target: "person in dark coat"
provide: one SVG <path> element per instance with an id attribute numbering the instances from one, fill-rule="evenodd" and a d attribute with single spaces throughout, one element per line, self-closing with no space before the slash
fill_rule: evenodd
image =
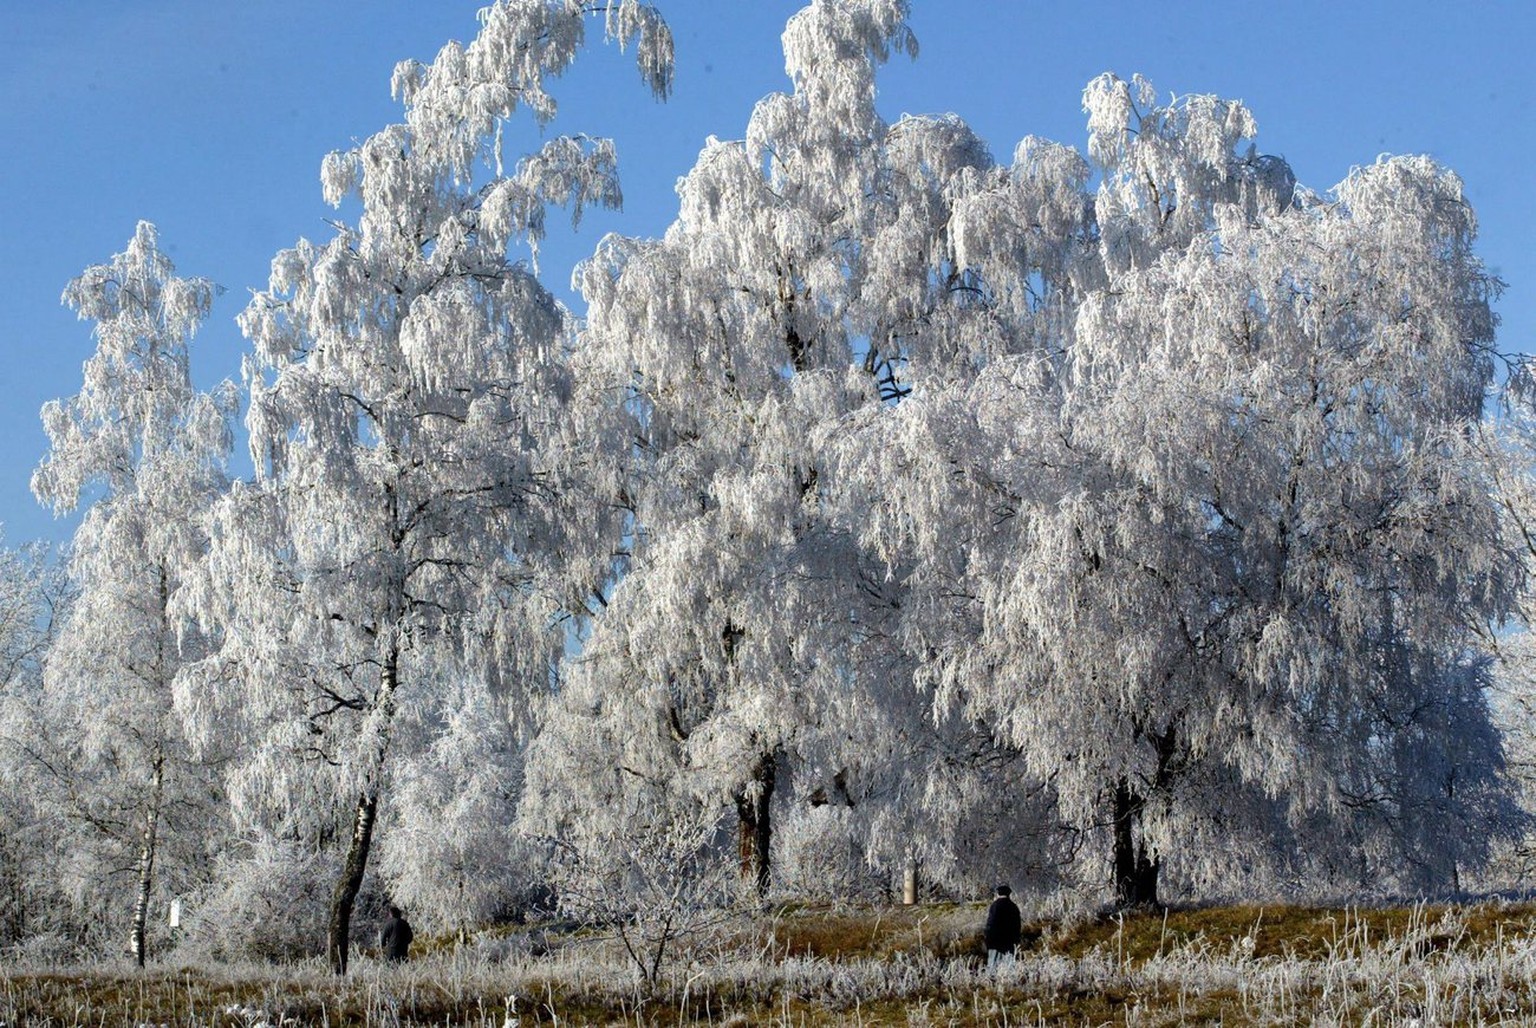
<path id="1" fill-rule="evenodd" d="M 1006 884 L 997 885 L 994 898 L 988 909 L 984 931 L 984 939 L 988 954 L 987 965 L 989 969 L 996 967 L 999 963 L 1012 960 L 1014 952 L 1021 939 L 1022 928 L 1020 910 L 1011 898 L 1011 888 Z"/>
<path id="2" fill-rule="evenodd" d="M 382 928 L 380 936 L 380 949 L 385 959 L 391 962 L 402 962 L 406 960 L 413 937 L 412 928 L 397 906 L 391 905 L 388 908 L 389 917 Z"/>

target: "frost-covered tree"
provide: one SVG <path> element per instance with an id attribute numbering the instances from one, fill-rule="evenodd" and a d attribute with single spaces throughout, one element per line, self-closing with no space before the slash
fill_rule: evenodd
<path id="1" fill-rule="evenodd" d="M 1123 903 L 1154 902 L 1163 859 L 1199 864 L 1199 854 L 1178 850 L 1200 835 L 1218 842 L 1243 810 L 1246 836 L 1331 831 L 1362 809 L 1394 805 L 1393 821 L 1431 815 L 1401 791 L 1376 788 L 1400 769 L 1451 751 L 1475 793 L 1497 792 L 1498 751 L 1478 689 L 1464 687 L 1480 629 L 1509 612 L 1515 570 L 1472 436 L 1491 377 L 1491 281 L 1471 250 L 1475 224 L 1456 177 L 1423 158 L 1398 158 L 1356 171 L 1326 199 L 1299 189 L 1286 165 L 1243 146 L 1254 125 L 1241 104 L 1202 96 L 1158 104 L 1149 85 L 1104 76 L 1088 85 L 1089 156 L 1027 138 L 1009 170 L 956 182 L 955 260 L 998 325 L 970 367 L 949 381 L 918 382 L 912 398 L 871 424 L 901 444 L 888 458 L 910 469 L 916 481 L 882 496 L 865 531 L 926 563 L 961 564 L 982 632 L 929 662 L 941 698 L 993 723 L 1053 785 L 1069 821 L 1109 828 L 1115 896 Z M 1411 698 L 1467 694 L 1454 718 L 1423 717 Z M 1441 830 L 1477 820 L 1464 807 L 1439 808 Z"/>
<path id="2" fill-rule="evenodd" d="M 143 966 L 148 905 L 164 876 L 166 844 L 179 859 L 170 868 L 179 888 L 197 881 L 203 840 L 217 822 L 212 774 L 187 746 L 174 699 L 184 667 L 204 657 L 209 641 L 172 613 L 172 601 L 206 546 L 204 514 L 225 486 L 236 394 L 228 382 L 210 395 L 193 389 L 187 346 L 208 312 L 214 290 L 205 280 L 177 278 L 151 224 L 140 222 L 126 250 L 107 264 L 90 267 L 67 287 L 63 300 L 83 318 L 95 322 L 96 353 L 84 364 L 84 386 L 77 396 L 45 405 L 42 414 L 51 449 L 33 477 L 34 494 L 61 515 L 87 505 L 70 553 L 69 573 L 78 594 L 48 654 L 42 704 L 50 730 L 38 752 L 68 795 L 71 820 L 81 827 L 80 871 L 88 875 L 132 874 L 128 952 Z"/>
<path id="3" fill-rule="evenodd" d="M 615 501 L 633 511 L 629 561 L 611 603 L 606 601 L 590 648 L 621 655 L 608 669 L 610 688 L 647 697 L 655 709 L 610 708 L 609 717 L 657 719 L 673 751 L 656 759 L 690 769 L 701 790 L 736 808 L 743 873 L 766 889 L 773 801 L 781 756 L 803 715 L 796 693 L 824 639 L 810 636 L 826 605 L 819 586 L 848 581 L 853 570 L 817 519 L 817 474 L 809 427 L 847 402 L 841 380 L 849 349 L 840 320 L 819 307 L 842 302 L 844 262 L 834 241 L 860 222 L 869 172 L 859 165 L 859 146 L 883 127 L 872 110 L 872 59 L 907 38 L 902 5 L 822 5 L 798 15 L 786 34 L 792 76 L 825 59 L 841 90 L 771 97 L 758 106 L 747 143 L 711 141 L 680 186 L 680 219 L 660 241 L 609 238 L 579 276 L 590 309 L 578 359 L 584 383 L 599 397 L 624 400 L 576 405 L 593 420 L 582 426 L 614 469 Z M 848 145 L 834 152 L 800 144 L 803 133 L 828 131 L 833 123 L 808 116 L 815 102 L 849 132 Z M 836 42 L 826 31 L 829 20 L 844 30 Z"/>
<path id="4" fill-rule="evenodd" d="M 871 493 L 906 487 L 901 469 L 881 465 L 877 438 L 866 462 L 841 461 L 832 444 L 857 414 L 878 415 L 908 397 L 914 361 L 941 368 L 973 358 L 927 326 L 965 316 L 970 286 L 951 257 L 949 180 L 991 165 L 984 145 L 956 118 L 906 118 L 888 125 L 875 109 L 875 71 L 892 54 L 917 50 L 898 0 L 818 0 L 791 19 L 784 33 L 786 68 L 795 89 L 760 101 L 741 141 L 710 140 L 680 187 L 679 216 L 661 240 L 607 239 L 579 275 L 590 313 L 575 356 L 579 387 L 624 400 L 575 404 L 610 471 L 613 502 L 633 512 L 627 563 L 599 614 L 588 646 L 610 697 L 557 710 L 547 731 L 604 732 L 593 719 L 610 719 L 628 765 L 643 775 L 676 774 L 736 815 L 742 873 L 761 890 L 769 886 L 775 800 L 846 810 L 850 842 L 887 869 L 919 855 L 938 867 L 976 848 L 953 832 L 958 804 L 1015 810 L 1011 799 L 1030 790 L 998 769 L 1023 770 L 978 721 L 959 712 L 938 717 L 913 670 L 953 620 L 943 573 L 918 580 L 906 564 L 894 572 L 860 534 L 859 509 Z"/>
<path id="5" fill-rule="evenodd" d="M 275 257 L 268 289 L 254 297 L 240 321 L 256 352 L 246 371 L 251 394 L 248 423 L 258 482 L 224 507 L 203 609 L 229 627 L 225 664 L 270 716 L 242 776 L 253 802 L 294 775 L 300 757 L 323 776 L 321 818 L 345 805 L 345 854 L 331 906 L 327 951 L 336 972 L 346 972 L 352 907 L 363 882 L 404 705 L 424 703 L 447 682 L 419 673 L 465 652 L 462 639 L 484 640 L 474 672 L 502 682 L 541 687 L 563 644 L 540 597 L 559 593 L 564 529 L 545 502 L 558 488 L 552 418 L 567 393 L 561 359 L 566 342 L 566 313 L 508 247 L 541 239 L 547 204 L 617 204 L 613 148 L 605 141 L 557 137 L 503 175 L 502 127 L 519 106 L 546 123 L 556 110 L 544 81 L 568 68 L 582 42 L 586 17 L 602 12 L 607 36 L 634 45 L 643 77 L 659 96 L 670 88 L 671 38 L 654 9 L 630 0 L 602 5 L 546 0 L 502 0 L 482 11 L 479 35 L 467 46 L 450 42 L 430 65 L 403 61 L 393 79 L 406 119 L 323 161 L 322 182 L 328 202 L 360 204 L 359 217 L 324 244 L 304 240 Z"/>

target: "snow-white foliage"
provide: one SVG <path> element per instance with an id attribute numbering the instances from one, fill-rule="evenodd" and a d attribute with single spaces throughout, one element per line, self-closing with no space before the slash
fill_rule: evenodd
<path id="1" fill-rule="evenodd" d="M 467 933 L 503 915 L 533 886 L 537 864 L 515 832 L 516 805 L 522 790 L 522 745 L 516 728 L 523 719 L 506 709 L 507 698 L 495 694 L 483 678 L 463 675 L 443 683 L 405 717 L 401 728 L 407 751 L 396 769 L 391 828 L 379 841 L 379 874 L 389 885 L 390 898 L 410 911 L 417 931 Z"/>
<path id="2" fill-rule="evenodd" d="M 96 351 L 85 363 L 82 392 L 44 406 L 43 419 L 52 447 L 32 479 L 36 496 L 62 514 L 88 502 L 70 553 L 69 573 L 78 595 L 48 653 L 45 688 L 40 703 L 48 728 L 42 745 L 81 835 L 76 867 L 84 890 L 115 874 L 123 896 L 134 896 L 130 948 L 142 964 L 147 903 L 166 888 L 185 889 L 201 880 L 205 845 L 218 835 L 218 805 L 210 771 L 186 745 L 174 701 L 182 669 L 204 657 L 209 642 L 174 615 L 171 605 L 205 549 L 205 512 L 226 485 L 225 465 L 237 403 L 233 386 L 226 382 L 209 395 L 192 388 L 187 345 L 208 312 L 214 288 L 204 280 L 177 278 L 152 225 L 141 221 L 126 250 L 107 264 L 90 267 L 66 289 L 63 301 L 95 325 Z"/>
<path id="3" fill-rule="evenodd" d="M 293 954 L 326 925 L 333 966 L 344 971 L 354 905 L 400 901 L 421 929 L 464 932 L 547 885 L 567 912 L 617 928 L 635 969 L 654 983 L 675 946 L 748 885 L 828 898 L 882 895 L 913 864 L 924 886 L 977 896 L 999 880 L 1137 903 L 1167 891 L 1193 897 L 1458 889 L 1501 846 L 1524 859 L 1511 777 L 1530 779 L 1528 639 L 1502 634 L 1507 619 L 1531 620 L 1536 434 L 1519 414 L 1479 427 L 1494 377 L 1495 281 L 1474 255 L 1476 223 L 1457 176 L 1425 157 L 1382 158 L 1321 193 L 1255 146 L 1257 123 L 1243 103 L 1102 75 L 1084 89 L 1085 149 L 1027 135 L 1002 163 L 957 115 L 882 118 L 876 106 L 879 66 L 916 49 L 905 0 L 812 0 L 782 36 L 790 90 L 759 101 L 738 140 L 709 139 L 678 188 L 678 216 L 660 239 L 606 238 L 574 276 L 590 310 L 580 326 L 535 277 L 550 207 L 617 206 L 616 154 L 609 141 L 564 135 L 506 161 L 506 135 L 520 109 L 542 130 L 557 110 L 545 84 L 570 66 L 596 13 L 659 97 L 670 89 L 672 38 L 655 10 L 635 0 L 497 0 L 472 41 L 394 71 L 403 119 L 321 162 L 322 195 L 346 215 L 329 238 L 284 249 L 242 315 L 253 480 L 225 487 L 234 389 L 192 390 L 185 351 L 213 296 L 206 282 L 177 279 L 146 224 L 121 256 L 72 282 L 65 301 L 99 326 L 81 394 L 43 410 L 52 448 L 33 485 L 56 511 L 86 508 L 69 567 L 77 593 L 41 672 L 31 657 L 57 589 L 31 568 L 0 589 L 1 769 L 28 789 L 0 799 L 0 878 L 19 884 L 47 861 L 81 912 L 97 908 L 107 867 L 138 870 L 137 948 L 152 897 L 189 888 L 189 933 L 211 953 Z M 1536 373 L 1517 365 L 1511 396 L 1536 395 Z M 50 918 L 41 932 L 78 931 L 79 918 Z"/>

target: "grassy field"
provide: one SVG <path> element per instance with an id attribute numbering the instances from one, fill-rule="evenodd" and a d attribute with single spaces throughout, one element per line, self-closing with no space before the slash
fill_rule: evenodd
<path id="1" fill-rule="evenodd" d="M 1222 907 L 1029 923 L 1020 959 L 994 975 L 984 970 L 979 933 L 981 905 L 934 905 L 878 910 L 795 909 L 779 911 L 703 941 L 677 959 L 656 989 L 642 990 L 614 940 L 588 934 L 557 937 L 549 951 L 533 956 L 521 949 L 521 936 L 489 936 L 470 946 L 428 945 L 426 955 L 400 968 L 360 958 L 347 980 L 337 980 L 318 963 L 210 968 L 167 965 L 140 973 L 106 967 L 0 971 L 0 1024 L 71 1026 L 375 1026 L 690 1025 L 871 1026 L 898 1025 L 1512 1025 L 1536 1022 L 1536 905 L 1487 905 L 1375 908 Z"/>

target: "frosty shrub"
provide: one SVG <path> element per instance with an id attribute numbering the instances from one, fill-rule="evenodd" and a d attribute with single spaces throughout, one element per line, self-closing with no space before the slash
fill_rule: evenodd
<path id="1" fill-rule="evenodd" d="M 325 937 L 330 887 L 336 873 L 335 855 L 264 837 L 250 844 L 247 852 L 221 859 L 215 884 L 188 902 L 182 953 L 189 958 L 204 957 L 221 960 L 250 959 L 284 961 L 314 956 Z"/>
<path id="2" fill-rule="evenodd" d="M 571 826 L 560 841 L 554 871 L 560 909 L 594 927 L 616 933 L 644 986 L 652 987 L 678 950 L 699 942 L 710 929 L 724 922 L 726 908 L 737 892 L 738 882 L 716 844 L 720 831 L 720 818 L 701 802 L 663 816 L 654 805 L 637 802 L 629 817 L 610 822 L 587 821 Z"/>
<path id="3" fill-rule="evenodd" d="M 481 677 L 461 675 L 446 679 L 401 722 L 399 788 L 380 841 L 378 871 L 390 899 L 404 906 L 418 932 L 452 932 L 462 941 L 473 928 L 496 920 L 510 911 L 529 890 L 537 870 L 535 856 L 514 830 L 517 800 L 522 788 L 521 750 L 508 706 Z"/>

